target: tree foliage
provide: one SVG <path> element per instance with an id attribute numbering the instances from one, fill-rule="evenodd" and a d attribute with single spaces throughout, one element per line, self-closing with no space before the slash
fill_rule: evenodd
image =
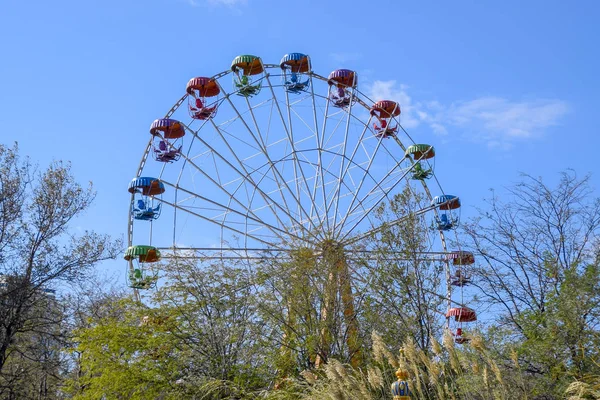
<path id="1" fill-rule="evenodd" d="M 80 366 L 77 378 L 71 381 L 69 392 L 77 399 L 95 399 L 102 398 L 129 399 L 166 398 L 177 398 L 176 382 L 181 367 L 175 354 L 177 342 L 171 338 L 172 328 L 167 318 L 156 315 L 144 315 L 145 310 L 131 301 L 121 300 L 114 305 L 119 312 L 101 319 L 88 328 L 75 331 L 75 340 L 78 344 L 75 350 L 79 354 L 78 361 Z"/>
<path id="2" fill-rule="evenodd" d="M 71 172 L 69 164 L 57 161 L 44 170 L 39 170 L 26 159 L 21 160 L 16 144 L 12 149 L 0 144 L 0 272 L 1 276 L 0 295 L 0 391 L 5 398 L 54 398 L 57 388 L 49 389 L 50 381 L 60 380 L 61 358 L 60 350 L 68 336 L 62 325 L 67 317 L 61 304 L 52 294 L 58 285 L 76 282 L 84 278 L 98 262 L 114 257 L 120 247 L 107 236 L 88 231 L 78 235 L 73 232 L 70 223 L 89 208 L 95 196 L 92 186 L 83 187 L 76 182 Z"/>
<path id="3" fill-rule="evenodd" d="M 588 176 L 580 179 L 572 172 L 564 172 L 555 188 L 540 179 L 525 175 L 523 181 L 508 190 L 509 196 L 502 199 L 494 195 L 488 202 L 488 208 L 480 212 L 480 217 L 465 226 L 465 232 L 478 260 L 475 283 L 481 290 L 479 294 L 482 306 L 499 313 L 499 317 L 489 329 L 489 340 L 495 344 L 499 359 L 508 364 L 510 352 L 516 352 L 520 364 L 526 373 L 536 377 L 533 393 L 559 395 L 573 378 L 582 379 L 590 373 L 597 374 L 600 355 L 600 337 L 598 329 L 600 322 L 600 252 L 598 237 L 600 230 L 600 201 L 592 197 Z"/>
<path id="4" fill-rule="evenodd" d="M 572 172 L 563 173 L 555 186 L 528 175 L 501 195 L 495 193 L 475 219 L 463 222 L 464 241 L 459 246 L 476 254 L 471 290 L 483 320 L 469 343 L 458 345 L 443 330 L 446 287 L 444 265 L 418 256 L 431 249 L 426 216 L 417 212 L 426 202 L 407 188 L 375 211 L 380 223 L 373 236 L 344 250 L 326 241 L 320 249 L 299 247 L 287 257 L 245 261 L 180 258 L 161 263 L 161 284 L 140 303 L 122 292 L 106 293 L 94 288 L 57 297 L 50 288 L 85 281 L 96 263 L 115 255 L 119 244 L 93 232 L 75 233 L 70 224 L 89 207 L 95 196 L 91 186 L 82 187 L 74 180 L 68 164 L 55 162 L 42 172 L 18 156 L 18 148 L 0 147 L 0 397 L 10 399 L 148 399 L 389 399 L 395 368 L 407 369 L 414 398 L 482 400 L 511 399 L 595 399 L 600 386 L 600 201 L 593 196 L 588 177 L 579 178 Z"/>
<path id="5" fill-rule="evenodd" d="M 399 337 L 412 337 L 420 348 L 426 350 L 431 346 L 430 337 L 441 336 L 441 330 L 444 319 L 440 311 L 443 307 L 445 292 L 440 293 L 444 279 L 444 263 L 425 261 L 421 254 L 431 250 L 431 244 L 425 239 L 429 237 L 429 227 L 424 215 L 420 215 L 416 212 L 424 207 L 425 200 L 407 187 L 404 191 L 399 193 L 388 203 L 382 204 L 376 212 L 381 225 L 377 234 L 373 237 L 371 246 L 372 252 L 378 259 L 374 262 L 366 262 L 369 280 L 369 288 L 365 303 L 367 310 L 364 317 L 369 320 L 369 331 L 374 330 L 380 333 L 386 342 L 391 345 Z M 380 315 L 385 315 L 386 319 L 381 319 Z"/>
<path id="6" fill-rule="evenodd" d="M 70 380 L 70 392 L 77 399 L 96 399 L 103 395 L 115 399 L 180 398 L 192 398 L 217 399 L 253 392 L 264 386 L 270 376 L 265 356 L 269 351 L 262 344 L 263 334 L 257 317 L 252 286 L 245 270 L 217 263 L 204 264 L 201 270 L 194 262 L 180 261 L 164 267 L 169 283 L 158 290 L 152 297 L 153 308 L 141 303 L 123 300 L 104 305 L 114 310 L 116 303 L 119 311 L 105 314 L 87 327 L 78 330 L 74 352 L 78 354 L 80 372 Z"/>
<path id="7" fill-rule="evenodd" d="M 299 248 L 287 258 L 244 263 L 176 260 L 162 266 L 166 281 L 151 298 L 152 307 L 130 302 L 118 313 L 98 313 L 102 317 L 79 331 L 80 374 L 71 381 L 77 398 L 93 398 L 103 392 L 107 398 L 136 398 L 141 392 L 160 398 L 247 399 L 389 399 L 394 370 L 399 367 L 408 370 L 414 398 L 482 400 L 511 399 L 559 399 L 568 394 L 574 400 L 596 398 L 600 373 L 600 311 L 599 202 L 592 197 L 588 178 L 579 179 L 572 173 L 564 173 L 555 188 L 528 176 L 501 197 L 493 196 L 477 218 L 463 224 L 468 241 L 459 248 L 475 252 L 472 293 L 477 295 L 476 307 L 483 311 L 483 320 L 469 342 L 458 346 L 443 328 L 445 303 L 444 264 L 426 261 L 417 254 L 429 251 L 426 216 L 417 213 L 425 201 L 407 189 L 376 211 L 381 223 L 372 237 L 339 257 L 332 248 Z M 361 361 L 357 364 L 348 339 L 355 336 Z M 351 285 L 343 289 L 345 267 L 352 275 Z M 149 331 L 144 320 L 162 323 Z M 347 307 L 348 293 L 352 294 L 352 308 Z M 155 359 L 159 348 L 161 361 Z M 354 326 L 358 335 L 350 335 Z"/>

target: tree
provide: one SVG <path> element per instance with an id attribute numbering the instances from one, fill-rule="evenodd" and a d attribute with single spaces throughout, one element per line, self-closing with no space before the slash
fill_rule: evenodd
<path id="1" fill-rule="evenodd" d="M 70 165 L 59 161 L 54 162 L 45 170 L 39 171 L 26 159 L 20 160 L 17 144 L 12 149 L 0 144 L 0 270 L 2 281 L 0 288 L 0 393 L 25 399 L 24 393 L 15 393 L 14 383 L 23 380 L 30 366 L 35 364 L 46 365 L 57 360 L 58 343 L 65 338 L 66 332 L 60 327 L 65 317 L 54 297 L 48 295 L 58 283 L 76 282 L 84 278 L 94 265 L 101 261 L 115 257 L 121 246 L 105 235 L 88 232 L 78 235 L 69 230 L 70 222 L 89 208 L 95 196 L 91 183 L 86 189 L 80 186 L 71 174 Z M 44 388 L 37 398 L 47 398 L 52 395 Z M 31 343 L 36 343 L 39 351 L 33 351 Z"/>
<path id="2" fill-rule="evenodd" d="M 444 278 L 444 264 L 437 262 L 426 261 L 422 254 L 430 250 L 430 245 L 427 241 L 429 227 L 423 215 L 416 212 L 425 207 L 423 197 L 414 194 L 408 186 L 387 203 L 383 203 L 376 211 L 381 227 L 373 238 L 370 246 L 377 257 L 376 261 L 366 262 L 369 279 L 369 289 L 366 297 L 364 317 L 369 320 L 370 329 L 380 333 L 388 345 L 397 344 L 397 337 L 411 337 L 418 347 L 426 351 L 431 346 L 431 337 L 440 337 L 443 321 L 444 294 L 438 293 Z M 386 316 L 382 321 L 381 314 Z"/>
<path id="3" fill-rule="evenodd" d="M 178 259 L 162 266 L 167 282 L 152 295 L 152 307 L 125 299 L 104 303 L 105 311 L 98 312 L 89 325 L 77 330 L 77 344 L 73 350 L 78 356 L 78 374 L 73 376 L 69 385 L 71 394 L 77 399 L 96 399 L 105 395 L 111 398 L 136 399 L 159 398 L 201 398 L 205 399 L 242 398 L 244 393 L 250 393 L 266 386 L 271 378 L 268 359 L 269 345 L 263 346 L 263 328 L 257 319 L 254 288 L 246 270 L 235 265 L 216 262 L 197 263 L 184 259 Z"/>
<path id="4" fill-rule="evenodd" d="M 600 250 L 598 246 L 598 234 L 600 230 L 600 200 L 592 198 L 588 176 L 580 179 L 572 172 L 564 172 L 555 188 L 551 187 L 540 179 L 525 175 L 522 182 L 508 189 L 509 196 L 505 201 L 494 195 L 488 202 L 489 210 L 480 211 L 480 216 L 463 227 L 479 262 L 475 270 L 475 285 L 481 289 L 480 302 L 500 315 L 490 330 L 490 340 L 508 366 L 509 352 L 516 352 L 523 371 L 537 378 L 532 392 L 562 394 L 570 377 L 582 378 L 587 374 L 597 374 L 600 343 L 598 328 L 600 321 Z"/>
<path id="5" fill-rule="evenodd" d="M 119 312 L 101 313 L 101 317 L 86 328 L 75 330 L 77 345 L 74 350 L 78 354 L 79 372 L 68 383 L 68 391 L 76 399 L 97 399 L 101 398 L 122 399 L 142 399 L 157 398 L 170 399 L 179 398 L 176 381 L 182 375 L 181 370 L 185 365 L 177 354 L 177 339 L 173 335 L 173 324 L 165 316 L 156 312 L 149 314 L 148 309 L 142 305 L 127 299 L 113 299 L 112 304 L 104 303 L 105 307 Z"/>
<path id="6" fill-rule="evenodd" d="M 169 283 L 159 290 L 154 298 L 162 314 L 177 320 L 174 335 L 177 339 L 181 357 L 185 360 L 186 366 L 183 370 L 183 387 L 197 390 L 196 394 L 203 394 L 207 399 L 212 398 L 205 393 L 203 388 L 220 382 L 228 386 L 224 391 L 229 392 L 233 386 L 243 390 L 252 390 L 265 385 L 271 377 L 269 370 L 269 362 L 265 356 L 270 344 L 265 345 L 263 339 L 266 333 L 257 313 L 257 291 L 251 274 L 247 269 L 244 261 L 204 260 L 198 262 L 183 259 L 175 260 L 164 267 Z M 218 398 L 218 383 L 213 397 Z"/>
<path id="7" fill-rule="evenodd" d="M 346 340 L 346 331 L 342 326 L 341 309 L 337 281 L 330 278 L 332 268 L 323 258 L 316 255 L 317 250 L 308 248 L 299 247 L 291 252 L 289 260 L 281 260 L 273 258 L 264 261 L 258 269 L 258 282 L 261 288 L 259 309 L 271 332 L 270 340 L 276 350 L 272 353 L 280 378 L 296 374 L 305 369 L 314 368 L 318 356 L 323 360 L 331 356 L 349 361 L 348 353 L 344 347 Z M 325 335 L 327 335 L 328 350 L 326 354 L 323 344 Z M 330 314 L 327 322 L 323 314 L 326 308 Z"/>
<path id="8" fill-rule="evenodd" d="M 343 254 L 335 259 L 336 252 L 299 247 L 292 251 L 288 260 L 269 259 L 262 262 L 259 270 L 261 303 L 260 308 L 273 331 L 272 339 L 280 353 L 275 357 L 280 376 L 287 377 L 318 366 L 317 360 L 327 361 L 330 357 L 357 366 L 366 365 L 371 333 L 374 330 L 380 333 L 388 345 L 399 346 L 398 337 L 413 337 L 418 346 L 427 352 L 431 338 L 440 335 L 445 319 L 442 310 L 445 297 L 439 292 L 444 273 L 444 264 L 426 261 L 423 253 L 429 251 L 429 228 L 423 215 L 417 212 L 424 207 L 424 198 L 418 196 L 408 187 L 375 210 L 379 224 L 373 236 L 343 250 Z M 333 268 L 341 258 L 347 267 L 347 274 L 340 268 Z"/>

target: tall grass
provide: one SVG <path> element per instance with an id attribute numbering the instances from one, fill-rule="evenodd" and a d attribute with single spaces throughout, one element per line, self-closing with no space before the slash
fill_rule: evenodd
<path id="1" fill-rule="evenodd" d="M 511 356 L 512 365 L 499 365 L 481 337 L 476 336 L 466 344 L 456 345 L 449 334 L 445 335 L 441 343 L 431 337 L 432 347 L 426 351 L 417 347 L 411 338 L 405 340 L 400 348 L 395 351 L 390 350 L 377 334 L 373 333 L 371 351 L 366 365 L 358 369 L 331 358 L 325 365 L 312 371 L 304 370 L 295 378 L 289 377 L 260 392 L 245 392 L 214 381 L 205 395 L 197 399 L 211 399 L 222 398 L 250 400 L 388 400 L 392 399 L 390 388 L 395 379 L 395 371 L 399 368 L 409 372 L 407 381 L 411 390 L 411 399 L 430 400 L 532 400 L 557 398 L 552 396 L 530 397 L 526 371 L 522 371 L 516 353 Z M 581 381 L 575 381 L 569 387 L 566 393 L 568 400 L 600 400 L 600 380 L 598 376 Z"/>
<path id="2" fill-rule="evenodd" d="M 442 344 L 432 338 L 432 348 L 427 352 L 417 347 L 411 339 L 405 340 L 399 351 L 393 352 L 387 347 L 375 332 L 372 336 L 372 346 L 369 365 L 362 368 L 355 368 L 333 360 L 319 370 L 302 372 L 305 389 L 299 398 L 307 400 L 362 400 L 391 399 L 390 385 L 395 381 L 394 373 L 399 367 L 409 372 L 408 383 L 412 391 L 411 399 L 457 399 L 474 400 L 527 399 L 527 396 L 516 393 L 512 380 L 506 381 L 504 373 L 493 359 L 480 338 L 476 337 L 468 344 L 463 344 L 459 350 L 450 335 L 444 336 Z"/>

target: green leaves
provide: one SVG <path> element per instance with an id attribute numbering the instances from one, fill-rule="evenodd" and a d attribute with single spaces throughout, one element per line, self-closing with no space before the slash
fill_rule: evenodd
<path id="1" fill-rule="evenodd" d="M 172 337 L 167 317 L 143 315 L 147 310 L 138 304 L 124 300 L 118 303 L 119 318 L 109 317 L 96 321 L 93 326 L 77 330 L 75 339 L 78 344 L 74 350 L 79 356 L 79 375 L 69 382 L 69 391 L 75 399 L 97 399 L 105 396 L 112 398 L 145 399 L 152 398 L 175 398 L 177 391 L 174 382 L 181 377 L 182 366 L 177 356 L 176 342 Z"/>
<path id="2" fill-rule="evenodd" d="M 80 355 L 79 362 L 83 374 L 72 379 L 70 392 L 78 399 L 96 399 L 108 387 L 113 398 L 141 399 L 156 398 L 190 398 L 219 399 L 226 394 L 242 398 L 264 386 L 270 375 L 264 358 L 269 351 L 261 346 L 262 332 L 257 320 L 252 286 L 245 270 L 219 264 L 198 265 L 188 262 L 176 262 L 166 266 L 168 282 L 153 295 L 153 309 L 127 300 L 118 303 L 118 312 L 94 322 L 91 327 L 79 329 L 76 350 Z"/>
<path id="3" fill-rule="evenodd" d="M 78 184 L 71 172 L 70 164 L 57 161 L 42 171 L 31 165 L 28 159 L 22 160 L 19 156 L 17 146 L 10 148 L 0 144 L 0 273 L 4 282 L 0 294 L 0 396 L 17 391 L 19 399 L 37 396 L 38 391 L 45 391 L 48 396 L 56 395 L 63 370 L 69 365 L 61 356 L 59 348 L 68 340 L 68 316 L 61 311 L 65 305 L 61 298 L 54 297 L 54 290 L 63 282 L 73 282 L 86 277 L 92 266 L 115 255 L 120 243 L 112 241 L 108 236 L 97 234 L 91 231 L 78 236 L 71 230 L 70 223 L 88 209 L 95 197 L 91 184 L 86 189 Z"/>

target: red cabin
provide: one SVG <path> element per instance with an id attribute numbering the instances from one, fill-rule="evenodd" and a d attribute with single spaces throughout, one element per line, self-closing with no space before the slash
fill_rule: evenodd
<path id="1" fill-rule="evenodd" d="M 218 103 L 218 96 L 220 93 L 220 89 L 215 79 L 204 77 L 197 77 L 192 79 L 187 83 L 186 90 L 188 94 L 188 107 L 190 115 L 193 119 L 206 120 L 211 118 L 216 115 Z"/>

